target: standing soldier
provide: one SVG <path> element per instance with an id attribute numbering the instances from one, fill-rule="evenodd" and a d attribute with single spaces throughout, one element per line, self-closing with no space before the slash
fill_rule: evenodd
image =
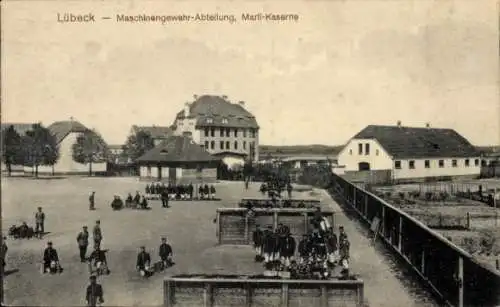
<path id="1" fill-rule="evenodd" d="M 292 197 L 292 190 L 293 190 L 292 186 L 290 182 L 288 182 L 287 185 L 288 198 L 291 199 Z"/>
<path id="2" fill-rule="evenodd" d="M 299 257 L 300 257 L 299 262 L 301 264 L 305 262 L 306 262 L 310 252 L 310 248 L 309 239 L 307 234 L 303 234 L 303 238 L 302 239 L 299 243 L 298 247 Z"/>
<path id="3" fill-rule="evenodd" d="M 87 306 L 92 307 L 96 307 L 98 303 L 100 304 L 104 303 L 103 294 L 103 290 L 101 285 L 97 283 L 96 279 L 98 278 L 94 275 L 93 275 L 91 276 L 90 277 L 90 285 L 87 287 L 86 292 L 86 302 Z"/>
<path id="4" fill-rule="evenodd" d="M 148 184 L 146 184 L 145 189 L 145 193 L 147 196 L 151 196 L 149 195 L 152 194 L 152 184 L 151 186 Z"/>
<path id="5" fill-rule="evenodd" d="M 4 276 L 3 275 L 5 271 L 6 261 L 6 256 L 8 249 L 6 242 L 7 237 L 3 237 L 0 253 L 1 253 L 2 269 L 2 271 L 0 276 Z"/>
<path id="6" fill-rule="evenodd" d="M 95 248 L 100 246 L 102 239 L 102 233 L 100 225 L 100 220 L 97 220 L 95 225 L 93 229 L 93 233 L 94 247 Z"/>
<path id="7" fill-rule="evenodd" d="M 173 263 L 172 258 L 173 253 L 172 248 L 167 242 L 167 237 L 166 239 L 165 237 L 161 239 L 161 244 L 159 250 L 159 255 L 162 262 L 163 269 L 172 266 Z"/>
<path id="8" fill-rule="evenodd" d="M 264 232 L 263 239 L 263 243 L 264 261 L 266 265 L 273 261 L 274 245 L 272 226 L 268 226 L 266 230 Z"/>
<path id="9" fill-rule="evenodd" d="M 345 242 L 344 239 L 347 239 L 347 235 L 344 230 L 344 228 L 345 227 L 341 226 L 339 228 L 339 234 L 338 238 L 339 246 L 339 250 L 342 249 L 343 243 Z"/>
<path id="10" fill-rule="evenodd" d="M 41 207 L 38 207 L 38 211 L 35 214 L 35 219 L 36 225 L 35 232 L 41 240 L 43 233 L 44 235 L 44 227 L 45 213 L 43 212 Z"/>
<path id="11" fill-rule="evenodd" d="M 188 192 L 190 200 L 193 200 L 194 188 L 192 183 L 191 182 L 188 186 Z"/>
<path id="12" fill-rule="evenodd" d="M 168 192 L 166 188 L 162 188 L 161 199 L 162 203 L 162 207 L 167 208 L 168 208 L 168 199 L 169 197 Z"/>
<path id="13" fill-rule="evenodd" d="M 256 254 L 255 259 L 256 262 L 258 262 L 262 261 L 262 254 L 263 236 L 263 232 L 260 228 L 260 225 L 258 224 L 256 225 L 256 229 L 253 233 L 253 241 Z"/>
<path id="14" fill-rule="evenodd" d="M 343 274 L 348 274 L 349 267 L 350 249 L 350 244 L 347 238 L 347 236 L 344 236 L 341 242 L 340 255 L 340 262 L 343 268 L 342 273 Z"/>
<path id="15" fill-rule="evenodd" d="M 326 239 L 328 254 L 328 263 L 332 266 L 335 262 L 336 261 L 337 249 L 338 242 L 337 237 L 332 228 L 330 228 Z"/>
<path id="16" fill-rule="evenodd" d="M 89 234 L 87 228 L 87 226 L 83 226 L 83 230 L 79 233 L 77 237 L 77 241 L 80 253 L 80 256 L 81 262 L 85 262 L 86 260 L 86 255 L 88 244 Z"/>
<path id="17" fill-rule="evenodd" d="M 95 210 L 95 191 L 93 191 L 90 196 L 89 199 L 89 209 L 91 210 Z"/>
<path id="18" fill-rule="evenodd" d="M 287 267 L 289 267 L 295 253 L 296 246 L 296 242 L 294 238 L 292 237 L 290 232 L 289 231 L 283 236 L 286 236 L 282 239 L 281 248 L 281 255 L 283 264 Z"/>

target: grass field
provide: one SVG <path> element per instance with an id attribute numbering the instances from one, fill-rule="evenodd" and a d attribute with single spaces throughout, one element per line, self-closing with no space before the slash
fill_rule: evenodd
<path id="1" fill-rule="evenodd" d="M 87 266 L 79 261 L 76 237 L 83 225 L 88 225 L 90 232 L 96 220 L 100 218 L 103 235 L 103 248 L 109 249 L 108 258 L 111 275 L 98 278 L 105 291 L 105 305 L 121 306 L 126 305 L 157 306 L 163 303 L 162 279 L 166 275 L 184 273 L 215 273 L 240 274 L 261 272 L 263 267 L 254 263 L 250 247 L 234 246 L 217 247 L 214 220 L 216 207 L 234 207 L 242 197 L 258 196 L 258 185 L 252 185 L 249 191 L 244 191 L 242 183 L 226 183 L 216 185 L 218 196 L 223 200 L 219 202 L 171 202 L 171 208 L 165 210 L 158 201 L 151 201 L 152 210 L 146 211 L 125 210 L 113 212 L 109 206 L 114 194 L 125 196 L 128 192 L 143 191 L 145 184 L 131 178 L 74 178 L 47 180 L 35 180 L 23 178 L 2 178 L 2 230 L 5 235 L 9 226 L 24 220 L 33 226 L 36 207 L 42 206 L 46 214 L 46 231 L 51 232 L 44 239 L 20 240 L 7 239 L 8 249 L 6 270 L 20 270 L 5 277 L 5 303 L 9 305 L 38 306 L 73 306 L 84 305 L 84 291 L 88 282 Z M 139 245 L 145 245 L 154 260 L 158 259 L 158 248 L 161 236 L 167 236 L 174 250 L 175 266 L 146 280 L 139 277 L 134 269 Z M 59 275 L 41 275 L 38 267 L 44 247 L 50 239 L 58 251 L 65 271 Z M 88 211 L 88 194 L 96 190 L 96 211 Z"/>

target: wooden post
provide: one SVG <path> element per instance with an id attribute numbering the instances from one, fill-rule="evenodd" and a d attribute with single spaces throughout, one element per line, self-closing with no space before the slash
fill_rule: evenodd
<path id="1" fill-rule="evenodd" d="M 369 201 L 368 203 L 369 198 L 368 194 L 365 194 L 364 212 L 364 216 L 367 217 L 368 217 L 368 205 Z"/>
<path id="2" fill-rule="evenodd" d="M 248 281 L 246 284 L 245 282 L 246 294 L 246 305 L 247 307 L 251 307 L 252 305 L 252 288 L 250 283 Z"/>
<path id="3" fill-rule="evenodd" d="M 402 239 L 403 233 L 402 235 L 403 227 L 403 218 L 400 214 L 399 219 L 399 225 L 398 242 L 398 249 L 401 253 L 402 251 Z"/>
<path id="4" fill-rule="evenodd" d="M 328 307 L 328 297 L 327 286 L 325 285 L 321 285 L 321 304 L 320 306 L 324 307 Z"/>
<path id="5" fill-rule="evenodd" d="M 359 304 L 356 306 L 364 306 L 364 285 L 363 283 L 359 283 L 357 287 L 357 300 L 358 300 L 357 304 Z"/>
<path id="6" fill-rule="evenodd" d="M 248 217 L 245 213 L 245 223 L 244 228 L 245 226 L 244 233 L 244 240 L 245 244 L 249 245 L 249 222 Z"/>
<path id="7" fill-rule="evenodd" d="M 166 280 L 165 280 L 163 284 L 164 296 L 164 306 L 167 307 L 171 307 L 173 304 L 173 300 L 172 296 L 171 287 L 170 281 Z"/>
<path id="8" fill-rule="evenodd" d="M 275 208 L 274 210 L 273 215 L 273 231 L 277 229 L 278 219 L 278 210 L 277 212 Z"/>
<path id="9" fill-rule="evenodd" d="M 216 223 L 216 234 L 218 238 L 218 244 L 222 244 L 222 236 L 221 231 L 222 233 L 222 227 L 221 216 L 220 212 L 217 212 Z"/>
<path id="10" fill-rule="evenodd" d="M 212 307 L 213 303 L 213 296 L 212 285 L 209 283 L 208 282 L 205 286 L 205 288 L 203 294 L 204 307 Z"/>
<path id="11" fill-rule="evenodd" d="M 420 269 L 422 274 L 425 276 L 425 247 L 422 248 L 421 257 L 421 267 Z"/>
<path id="12" fill-rule="evenodd" d="M 288 297 L 289 291 L 289 286 L 287 283 L 283 283 L 282 286 L 281 307 L 288 307 L 288 303 L 289 301 Z"/>
<path id="13" fill-rule="evenodd" d="M 309 229 L 308 216 L 307 212 L 302 214 L 304 215 L 304 224 L 305 225 L 304 228 L 305 226 L 304 234 L 307 234 Z"/>
<path id="14" fill-rule="evenodd" d="M 381 223 L 381 227 L 382 231 L 381 232 L 384 237 L 386 236 L 386 221 L 385 216 L 386 218 L 385 206 L 382 205 L 382 210 Z"/>
<path id="15" fill-rule="evenodd" d="M 458 285 L 459 289 L 458 294 L 458 303 L 457 307 L 463 307 L 464 305 L 464 296 L 463 281 L 464 277 L 463 266 L 463 259 L 460 255 L 458 261 Z"/>
<path id="16" fill-rule="evenodd" d="M 356 188 L 357 190 L 356 186 L 353 185 L 353 196 L 352 205 L 355 206 L 356 206 Z"/>

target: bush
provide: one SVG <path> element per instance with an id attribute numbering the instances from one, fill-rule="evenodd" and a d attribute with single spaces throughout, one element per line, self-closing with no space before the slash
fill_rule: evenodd
<path id="1" fill-rule="evenodd" d="M 328 167 L 317 165 L 312 166 L 307 166 L 303 171 L 298 180 L 300 184 L 310 185 L 316 187 L 324 189 L 330 186 L 331 182 L 331 172 Z"/>

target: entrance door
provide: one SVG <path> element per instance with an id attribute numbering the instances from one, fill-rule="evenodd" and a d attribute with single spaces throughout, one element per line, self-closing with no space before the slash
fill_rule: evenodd
<path id="1" fill-rule="evenodd" d="M 161 181 L 162 179 L 162 167 L 160 166 L 158 166 L 158 181 Z"/>
<path id="2" fill-rule="evenodd" d="M 369 171 L 370 169 L 370 164 L 366 162 L 360 162 L 359 165 L 359 171 Z"/>
<path id="3" fill-rule="evenodd" d="M 176 179 L 177 175 L 176 168 L 174 167 L 169 167 L 169 182 L 172 184 L 176 184 Z"/>

